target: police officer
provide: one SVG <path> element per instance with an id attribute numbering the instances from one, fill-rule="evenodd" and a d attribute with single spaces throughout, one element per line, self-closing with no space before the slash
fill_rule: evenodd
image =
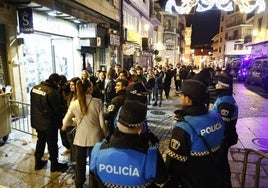
<path id="1" fill-rule="evenodd" d="M 149 187 L 154 188 L 158 185 L 163 185 L 168 179 L 168 175 L 165 164 L 160 153 L 156 147 L 148 147 L 141 137 L 141 133 L 146 116 L 147 108 L 144 104 L 137 101 L 126 101 L 120 110 L 119 119 L 117 123 L 117 127 L 109 142 L 98 143 L 94 146 L 91 157 L 90 166 L 90 171 L 98 178 L 102 185 L 101 187 Z"/>
<path id="2" fill-rule="evenodd" d="M 123 104 L 126 98 L 126 89 L 128 85 L 128 80 L 124 79 L 119 79 L 116 81 L 115 92 L 116 90 L 116 95 L 112 100 L 108 107 L 106 112 L 104 113 L 104 117 L 106 121 L 107 119 L 107 124 L 109 131 L 109 136 L 105 139 L 109 139 L 109 138 L 114 131 L 114 125 L 115 119 L 120 108 Z"/>
<path id="3" fill-rule="evenodd" d="M 63 164 L 58 162 L 58 130 L 61 126 L 62 115 L 65 111 L 65 106 L 61 104 L 59 95 L 58 90 L 58 85 L 60 81 L 60 77 L 56 72 L 50 75 L 48 80 L 44 81 L 37 85 L 33 87 L 30 94 L 31 98 L 31 126 L 36 129 L 37 135 L 37 139 L 35 155 L 35 170 L 39 170 L 43 168 L 47 164 L 47 160 L 42 160 L 46 144 L 48 145 L 49 157 L 51 163 L 50 172 L 61 171 L 67 171 L 67 164 Z"/>
<path id="4" fill-rule="evenodd" d="M 214 110 L 218 112 L 222 117 L 225 123 L 224 142 L 222 149 L 223 150 L 224 162 L 224 175 L 223 173 L 224 179 L 224 187 L 226 188 L 230 188 L 232 187 L 231 180 L 231 174 L 230 167 L 228 161 L 228 151 L 231 146 L 236 144 L 238 140 L 238 135 L 236 131 L 236 125 L 238 117 L 238 106 L 233 96 L 233 80 L 231 76 L 225 75 L 218 75 L 218 81 L 216 85 L 216 92 L 218 95 L 218 97 L 215 102 L 212 110 Z"/>
<path id="5" fill-rule="evenodd" d="M 135 101 L 140 102 L 146 105 L 147 105 L 147 95 L 149 95 L 150 91 L 145 86 L 143 82 L 135 82 L 129 85 L 128 84 L 127 90 L 126 88 L 127 94 L 126 101 Z M 144 142 L 151 146 L 158 146 L 159 144 L 159 140 L 156 135 L 152 132 L 150 130 L 148 127 L 148 122 L 146 121 L 145 120 L 144 124 L 142 137 L 144 138 Z"/>
<path id="6" fill-rule="evenodd" d="M 175 112 L 176 116 L 176 122 L 172 132 L 172 136 L 170 141 L 166 159 L 168 170 L 171 176 L 171 181 L 169 187 L 173 188 L 179 185 L 183 187 L 191 187 L 206 188 L 211 187 L 215 188 L 220 187 L 221 183 L 220 174 L 222 171 L 219 164 L 221 160 L 220 156 L 217 155 L 221 146 L 224 134 L 224 123 L 218 113 L 214 112 L 208 112 L 208 111 L 205 105 L 206 87 L 202 82 L 192 79 L 183 80 L 180 96 L 180 100 L 182 107 L 182 109 Z"/>

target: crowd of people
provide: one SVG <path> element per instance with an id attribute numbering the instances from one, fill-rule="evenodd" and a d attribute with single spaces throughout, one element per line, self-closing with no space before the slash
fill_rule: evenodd
<path id="1" fill-rule="evenodd" d="M 124 69 L 118 64 L 105 71 L 96 71 L 94 76 L 85 70 L 81 71 L 81 76 L 72 78 L 68 81 L 65 76 L 54 73 L 50 75 L 48 79 L 33 87 L 31 91 L 31 126 L 36 129 L 38 139 L 36 144 L 35 157 L 35 170 L 41 170 L 47 165 L 48 160 L 43 158 L 45 147 L 48 147 L 51 172 L 63 172 L 70 168 L 67 164 L 58 162 L 58 135 L 59 129 L 63 146 L 70 151 L 70 161 L 74 164 L 75 176 L 75 184 L 77 188 L 83 187 L 86 180 L 86 170 L 87 158 L 90 158 L 89 186 L 93 188 L 116 187 L 135 187 L 198 188 L 214 187 L 219 188 L 231 188 L 230 169 L 228 162 L 228 151 L 231 146 L 237 143 L 238 137 L 235 129 L 238 113 L 238 108 L 232 95 L 233 89 L 232 77 L 222 71 L 217 73 L 213 68 L 206 68 L 195 74 L 192 68 L 178 63 L 175 67 L 167 64 L 153 67 L 144 67 L 137 65 L 129 70 Z M 175 111 L 174 118 L 176 122 L 173 128 L 166 159 L 165 161 L 158 150 L 159 139 L 149 130 L 146 118 L 148 104 L 160 108 L 163 104 L 163 99 L 169 100 L 172 80 L 173 79 L 177 97 L 182 109 Z"/>

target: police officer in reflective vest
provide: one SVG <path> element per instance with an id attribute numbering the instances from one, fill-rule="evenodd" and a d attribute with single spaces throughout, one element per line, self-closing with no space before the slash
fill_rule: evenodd
<path id="1" fill-rule="evenodd" d="M 184 187 L 207 188 L 211 187 L 216 188 L 221 187 L 222 181 L 220 175 L 222 171 L 220 163 L 221 157 L 217 154 L 219 151 L 223 140 L 224 132 L 224 123 L 219 114 L 215 112 L 208 112 L 208 111 L 205 105 L 206 97 L 206 86 L 200 81 L 191 79 L 183 80 L 180 96 L 180 101 L 182 106 L 182 110 L 175 111 L 176 117 L 176 122 L 172 132 L 172 136 L 169 145 L 166 161 L 169 173 L 171 176 L 170 188 L 181 186 Z"/>
<path id="2" fill-rule="evenodd" d="M 148 147 L 148 144 L 143 142 L 141 135 L 144 122 L 146 118 L 147 108 L 143 103 L 136 101 L 126 101 L 120 110 L 119 117 L 115 131 L 109 142 L 97 143 L 94 147 L 91 155 L 90 168 L 91 173 L 97 178 L 100 183 L 98 187 L 129 187 L 127 188 L 136 187 L 149 187 L 154 188 L 158 186 L 162 186 L 168 181 L 168 175 L 166 167 L 161 155 L 157 148 L 153 147 Z"/>
<path id="3" fill-rule="evenodd" d="M 224 187 L 226 188 L 230 188 L 232 187 L 231 180 L 231 173 L 229 164 L 228 159 L 228 151 L 231 146 L 236 144 L 238 140 L 238 135 L 236 131 L 236 125 L 238 117 L 238 106 L 233 96 L 233 78 L 227 75 L 219 75 L 218 77 L 218 81 L 216 85 L 216 92 L 218 96 L 215 102 L 212 110 L 216 111 L 221 115 L 223 120 L 224 120 L 225 124 L 224 143 L 222 148 L 224 159 L 223 157 L 224 165 L 224 175 L 223 173 L 224 179 Z"/>

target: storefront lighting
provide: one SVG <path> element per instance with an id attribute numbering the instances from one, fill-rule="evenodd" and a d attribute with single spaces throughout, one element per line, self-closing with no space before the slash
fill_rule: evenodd
<path id="1" fill-rule="evenodd" d="M 147 33 L 149 30 L 150 26 L 147 24 L 144 25 L 144 29 Z"/>
<path id="2" fill-rule="evenodd" d="M 191 11 L 193 7 L 197 6 L 196 12 L 203 12 L 211 9 L 215 7 L 216 7 L 221 10 L 226 11 L 232 11 L 234 6 L 237 5 L 239 8 L 241 13 L 248 13 L 252 12 L 256 9 L 258 14 L 259 13 L 264 11 L 266 6 L 265 1 L 266 0 L 181 0 L 180 6 L 176 4 L 176 0 L 168 0 L 166 4 L 165 11 L 172 13 L 172 9 L 173 7 L 177 13 L 182 14 L 189 14 Z"/>
<path id="3" fill-rule="evenodd" d="M 82 22 L 81 21 L 76 19 L 74 20 L 73 21 L 73 22 L 78 24 Z"/>
<path id="4" fill-rule="evenodd" d="M 57 16 L 57 12 L 55 11 L 49 11 L 47 14 L 50 16 L 55 16 L 53 17 Z"/>
<path id="5" fill-rule="evenodd" d="M 161 50 L 163 50 L 163 43 L 162 42 L 158 42 L 156 48 L 156 49 L 160 51 Z"/>
<path id="6" fill-rule="evenodd" d="M 253 30 L 253 37 L 257 37 L 258 33 L 258 31 L 257 30 Z"/>

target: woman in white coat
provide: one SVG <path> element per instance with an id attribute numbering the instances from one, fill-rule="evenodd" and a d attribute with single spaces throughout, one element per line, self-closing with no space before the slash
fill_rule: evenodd
<path id="1" fill-rule="evenodd" d="M 86 159 L 91 153 L 93 146 L 98 142 L 102 141 L 107 134 L 107 130 L 104 119 L 103 114 L 103 104 L 101 100 L 93 97 L 91 95 L 93 91 L 93 85 L 88 79 L 78 80 L 76 85 L 77 89 L 77 100 L 73 101 L 70 105 L 66 114 L 63 120 L 62 130 L 65 130 L 68 125 L 72 124 L 72 118 L 76 117 L 77 121 L 77 127 L 75 136 L 73 145 L 74 144 L 76 148 L 76 156 L 75 179 L 75 183 L 77 188 L 82 187 L 86 179 Z"/>

